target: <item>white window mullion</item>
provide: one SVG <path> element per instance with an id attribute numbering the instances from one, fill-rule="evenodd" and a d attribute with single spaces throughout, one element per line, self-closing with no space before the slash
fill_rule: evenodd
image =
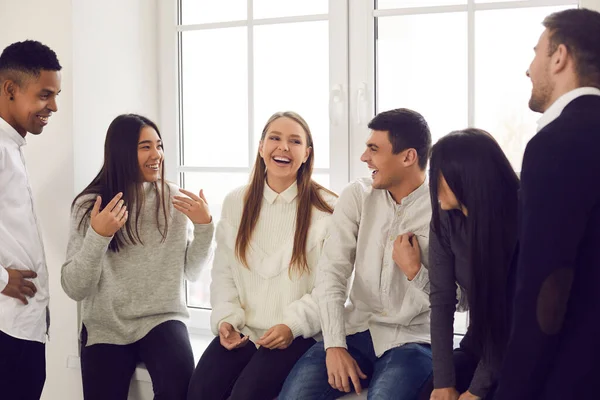
<path id="1" fill-rule="evenodd" d="M 247 37 L 248 46 L 247 50 L 248 62 L 248 140 L 247 144 L 248 148 L 248 157 L 249 167 L 252 168 L 257 150 L 254 145 L 254 137 L 255 133 L 254 124 L 255 120 L 254 113 L 254 36 L 253 13 L 253 0 L 248 0 L 247 5 L 248 6 L 247 11 L 248 16 Z"/>
<path id="2" fill-rule="evenodd" d="M 475 127 L 475 73 L 476 75 L 475 65 L 475 0 L 468 0 L 468 14 L 467 18 L 468 28 L 467 38 L 468 42 L 468 116 L 468 127 Z"/>
<path id="3" fill-rule="evenodd" d="M 329 132 L 330 188 L 339 193 L 347 183 L 349 179 L 348 166 L 349 150 L 348 89 L 349 85 L 348 44 L 348 0 L 329 0 Z"/>
<path id="4" fill-rule="evenodd" d="M 349 0 L 349 28 L 348 36 L 349 46 L 349 70 L 350 74 L 349 97 L 349 177 L 351 181 L 368 175 L 366 168 L 359 158 L 364 150 L 368 123 L 375 113 L 375 96 L 376 90 L 374 86 L 375 78 L 375 36 L 374 1 L 355 1 Z"/>

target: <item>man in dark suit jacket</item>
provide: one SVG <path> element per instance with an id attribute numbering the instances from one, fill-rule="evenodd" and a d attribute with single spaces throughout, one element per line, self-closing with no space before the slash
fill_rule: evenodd
<path id="1" fill-rule="evenodd" d="M 584 9 L 575 9 L 552 14 L 543 21 L 546 28 L 535 49 L 535 57 L 527 72 L 533 85 L 529 106 L 534 111 L 542 113 L 537 134 L 527 145 L 522 166 L 521 213 L 519 233 L 520 249 L 515 273 L 516 281 L 511 334 L 495 400 L 572 400 L 600 399 L 595 380 L 600 378 L 600 13 Z"/>

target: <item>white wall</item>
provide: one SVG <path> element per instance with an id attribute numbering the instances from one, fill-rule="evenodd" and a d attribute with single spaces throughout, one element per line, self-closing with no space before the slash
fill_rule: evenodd
<path id="1" fill-rule="evenodd" d="M 592 9 L 600 12 L 600 0 L 580 0 L 580 6 L 586 8 Z"/>
<path id="2" fill-rule="evenodd" d="M 63 67 L 62 80 L 62 92 L 58 100 L 59 111 L 51 118 L 51 122 L 39 137 L 27 136 L 26 156 L 44 240 L 50 276 L 51 310 L 51 339 L 47 346 L 47 379 L 43 399 L 79 399 L 81 391 L 79 371 L 66 369 L 67 354 L 76 354 L 77 348 L 75 324 L 76 304 L 69 300 L 61 289 L 59 277 L 67 243 L 69 208 L 73 195 L 74 170 L 73 157 L 73 124 L 72 25 L 71 0 L 54 0 L 50 2 L 37 0 L 0 0 L 0 13 L 3 17 L 0 26 L 0 45 L 2 49 L 12 42 L 33 39 L 41 41 L 55 50 Z"/>
<path id="3" fill-rule="evenodd" d="M 13 42 L 28 39 L 39 40 L 55 50 L 63 67 L 62 92 L 58 101 L 59 109 L 42 135 L 36 137 L 28 136 L 26 156 L 44 241 L 50 275 L 51 309 L 52 323 L 47 351 L 47 378 L 42 400 L 82 400 L 80 370 L 66 367 L 68 356 L 77 356 L 77 305 L 64 294 L 60 285 L 60 269 L 64 259 L 67 244 L 70 204 L 73 198 L 96 174 L 102 162 L 104 136 L 110 121 L 120 113 L 139 112 L 155 120 L 158 116 L 157 31 L 157 0 L 105 0 L 101 2 L 85 0 L 0 0 L 0 50 Z M 150 383 L 134 382 L 131 399 L 152 399 Z"/>

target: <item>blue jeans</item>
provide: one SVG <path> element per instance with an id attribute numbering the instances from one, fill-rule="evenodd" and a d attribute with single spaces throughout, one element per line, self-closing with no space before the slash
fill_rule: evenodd
<path id="1" fill-rule="evenodd" d="M 361 381 L 361 386 L 369 388 L 368 399 L 384 399 L 417 400 L 422 386 L 432 373 L 432 360 L 431 349 L 428 344 L 410 343 L 387 351 L 380 358 L 376 357 L 369 331 L 347 336 L 347 345 L 349 353 L 357 362 L 362 371 L 367 375 L 367 379 Z M 338 398 L 346 394 L 329 386 L 326 365 L 326 353 L 323 342 L 318 342 L 297 362 L 287 378 L 278 399 L 283 400 L 328 400 Z"/>

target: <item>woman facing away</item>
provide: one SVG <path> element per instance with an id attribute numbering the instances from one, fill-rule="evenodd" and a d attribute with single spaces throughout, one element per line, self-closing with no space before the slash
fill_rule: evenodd
<path id="1" fill-rule="evenodd" d="M 188 400 L 235 399 L 272 399 L 277 396 L 289 372 L 300 357 L 315 343 L 314 337 L 320 333 L 320 323 L 318 307 L 311 294 L 315 285 L 315 270 L 325 236 L 327 222 L 332 212 L 337 196 L 312 180 L 314 145 L 308 124 L 294 112 L 281 112 L 273 115 L 264 127 L 250 183 L 246 186 L 233 191 L 225 198 L 216 236 L 217 245 L 212 272 L 211 297 L 212 312 L 211 319 L 212 331 L 217 336 L 203 354 L 193 375 L 188 396 Z"/>
<path id="2" fill-rule="evenodd" d="M 153 122 L 139 115 L 129 114 L 117 117 L 109 126 L 104 147 L 104 163 L 100 172 L 75 199 L 72 206 L 70 238 L 67 251 L 67 259 L 62 268 L 61 282 L 66 294 L 81 304 L 81 361 L 84 396 L 85 400 L 127 400 L 129 384 L 138 362 L 144 362 L 152 380 L 155 399 L 173 400 L 186 399 L 189 381 L 194 369 L 194 360 L 185 322 L 188 316 L 184 292 L 184 280 L 195 280 L 209 257 L 214 227 L 202 190 L 199 197 L 164 181 L 163 146 L 159 130 Z"/>
<path id="3" fill-rule="evenodd" d="M 433 378 L 425 387 L 421 399 L 442 400 L 492 399 L 494 388 L 508 338 L 508 273 L 517 242 L 517 222 L 519 179 L 499 145 L 487 132 L 475 128 L 451 133 L 441 139 L 433 146 L 430 164 L 430 190 L 433 208 L 430 239 L 430 269 L 431 334 L 433 357 Z M 453 352 L 453 320 L 456 307 L 456 284 L 468 298 L 470 320 L 467 332 L 458 349 Z"/>

